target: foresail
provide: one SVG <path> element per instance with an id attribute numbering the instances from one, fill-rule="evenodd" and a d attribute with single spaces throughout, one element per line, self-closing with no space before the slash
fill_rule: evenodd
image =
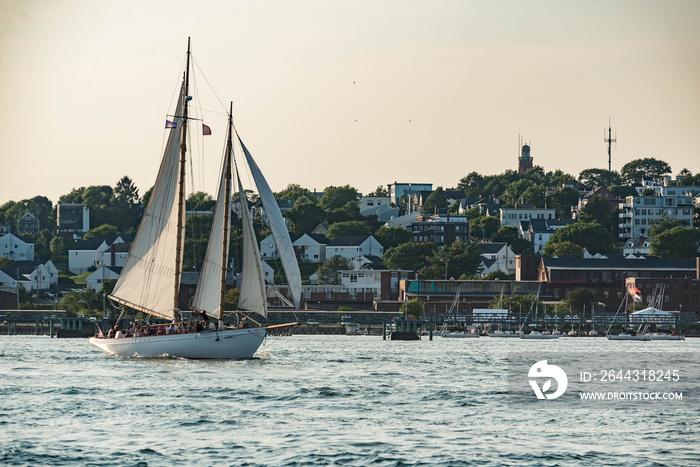
<path id="1" fill-rule="evenodd" d="M 239 191 L 239 197 L 241 212 L 242 236 L 242 245 L 243 255 L 241 280 L 238 307 L 239 309 L 256 312 L 266 317 L 267 315 L 267 300 L 265 282 L 262 267 L 262 261 L 253 226 L 252 220 L 240 179 L 237 173 L 237 180 Z"/>
<path id="2" fill-rule="evenodd" d="M 178 202 L 179 192 L 179 165 L 183 101 L 182 92 L 176 108 L 176 127 L 171 129 L 157 178 L 146 210 L 125 264 L 111 296 L 117 301 L 128 306 L 162 317 L 170 319 L 174 317 L 173 302 L 174 284 L 176 271 Z"/>
<path id="3" fill-rule="evenodd" d="M 283 217 L 273 193 L 262 173 L 239 136 L 239 140 L 257 187 L 259 195 L 266 213 L 270 226 L 280 257 L 281 262 L 291 290 L 294 305 L 298 309 L 300 304 L 302 291 L 300 271 L 292 243 Z"/>
<path id="4" fill-rule="evenodd" d="M 224 224 L 227 219 L 225 215 L 226 205 L 226 168 L 227 164 L 226 155 L 224 160 L 222 168 L 213 220 L 207 248 L 197 287 L 192 304 L 193 309 L 204 310 L 207 314 L 218 317 L 219 313 L 221 280 L 222 269 L 227 266 L 222 263 L 223 259 L 222 255 L 224 251 L 228 252 L 228 238 L 224 238 Z"/>

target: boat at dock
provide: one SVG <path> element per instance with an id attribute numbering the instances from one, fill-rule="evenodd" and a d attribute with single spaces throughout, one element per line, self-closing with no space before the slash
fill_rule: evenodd
<path id="1" fill-rule="evenodd" d="M 164 356 L 199 359 L 242 359 L 252 357 L 263 341 L 269 329 L 281 327 L 261 324 L 267 319 L 267 293 L 258 245 L 234 155 L 234 142 L 237 142 L 251 172 L 267 215 L 297 307 L 301 289 L 300 275 L 287 229 L 273 194 L 252 157 L 233 126 L 232 107 L 228 114 L 228 131 L 210 236 L 198 284 L 191 307 L 196 313 L 184 313 L 178 308 L 184 237 L 185 189 L 188 161 L 187 141 L 188 127 L 195 119 L 189 117 L 188 106 L 192 98 L 189 92 L 190 68 L 190 49 L 188 40 L 186 67 L 175 111 L 166 124 L 168 139 L 154 187 L 142 221 L 124 267 L 109 299 L 123 308 L 120 320 L 126 308 L 146 313 L 150 316 L 173 322 L 163 331 L 164 326 L 133 326 L 126 336 L 99 335 L 90 339 L 90 343 L 109 355 L 128 357 L 153 357 Z M 230 217 L 234 170 L 239 195 L 242 236 L 243 263 L 238 308 L 233 314 L 235 321 L 225 322 L 224 308 L 225 284 L 228 262 Z M 195 315 L 200 318 L 196 323 L 190 318 Z"/>
<path id="2" fill-rule="evenodd" d="M 560 335 L 555 335 L 548 333 L 544 333 L 536 331 L 534 331 L 528 334 L 521 334 L 519 335 L 520 339 L 558 339 Z"/>

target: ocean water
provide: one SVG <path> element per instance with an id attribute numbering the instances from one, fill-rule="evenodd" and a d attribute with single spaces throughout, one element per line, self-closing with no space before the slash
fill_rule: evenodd
<path id="1" fill-rule="evenodd" d="M 297 336 L 268 338 L 254 359 L 243 361 L 196 361 L 176 359 L 127 359 L 106 356 L 83 339 L 54 339 L 38 336 L 0 336 L 0 465 L 121 465 L 125 466 L 196 465 L 446 465 L 585 465 L 700 465 L 700 412 L 697 405 L 644 405 L 605 409 L 577 408 L 550 410 L 543 404 L 513 406 L 508 401 L 508 353 L 545 351 L 626 353 L 631 361 L 645 352 L 700 352 L 700 338 L 677 342 L 614 342 L 601 338 L 575 338 L 544 341 L 523 341 L 516 339 L 437 339 L 412 342 L 385 341 L 376 336 Z"/>

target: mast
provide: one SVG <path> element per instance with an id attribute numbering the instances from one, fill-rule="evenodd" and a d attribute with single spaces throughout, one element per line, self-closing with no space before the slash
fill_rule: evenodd
<path id="1" fill-rule="evenodd" d="M 229 125 L 226 156 L 225 167 L 225 191 L 224 214 L 224 223 L 222 249 L 221 274 L 220 293 L 219 320 L 223 322 L 224 316 L 224 305 L 226 290 L 226 280 L 229 233 L 231 188 L 232 173 L 231 166 L 231 162 L 233 150 L 232 133 L 232 102 L 230 102 Z"/>
<path id="2" fill-rule="evenodd" d="M 174 311 L 173 321 L 177 320 L 178 315 L 177 311 L 179 303 L 179 293 L 182 263 L 183 241 L 183 234 L 185 199 L 185 194 L 186 146 L 187 124 L 188 116 L 189 90 L 190 46 L 190 39 L 188 36 L 188 45 L 186 59 L 186 64 L 184 89 L 185 99 L 183 105 L 182 138 L 181 136 L 180 157 L 179 196 L 178 201 L 176 261 L 174 279 L 174 303 L 173 307 Z"/>

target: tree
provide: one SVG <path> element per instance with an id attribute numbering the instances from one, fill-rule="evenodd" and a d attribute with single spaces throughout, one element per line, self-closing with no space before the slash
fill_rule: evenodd
<path id="1" fill-rule="evenodd" d="M 64 244 L 62 239 L 58 237 L 54 237 L 50 242 L 50 246 L 51 256 L 54 261 L 58 262 L 62 262 L 61 259 L 63 255 L 64 248 Z"/>
<path id="2" fill-rule="evenodd" d="M 356 202 L 358 194 L 356 189 L 348 185 L 340 187 L 327 187 L 324 191 L 323 195 L 320 200 L 320 204 L 324 209 L 329 210 L 341 208 L 349 202 Z"/>
<path id="3" fill-rule="evenodd" d="M 101 237 L 108 237 L 113 236 L 118 234 L 118 230 L 116 226 L 109 224 L 104 224 L 89 230 L 89 231 L 84 234 L 84 239 L 96 238 Z"/>
<path id="4" fill-rule="evenodd" d="M 423 204 L 421 211 L 424 214 L 431 215 L 429 214 L 437 213 L 446 212 L 448 206 L 448 202 L 442 187 L 437 187 L 427 198 Z"/>
<path id="5" fill-rule="evenodd" d="M 530 293 L 525 295 L 521 295 L 514 292 L 511 295 L 495 296 L 489 301 L 489 308 L 494 309 L 505 309 L 509 310 L 513 313 L 528 313 L 530 310 L 541 309 L 542 305 L 538 294 Z"/>
<path id="6" fill-rule="evenodd" d="M 398 311 L 405 316 L 409 316 L 415 318 L 419 318 L 422 316 L 423 308 L 423 303 L 417 298 L 409 301 L 401 305 Z"/>
<path id="7" fill-rule="evenodd" d="M 295 233 L 302 234 L 311 232 L 321 223 L 325 220 L 326 216 L 325 210 L 315 203 L 310 201 L 306 198 L 300 198 L 295 203 L 292 209 L 283 214 L 289 218 L 292 223 L 292 229 Z"/>
<path id="8" fill-rule="evenodd" d="M 643 178 L 651 178 L 657 181 L 661 181 L 665 175 L 671 173 L 671 168 L 669 164 L 663 161 L 653 158 L 644 158 L 631 161 L 624 165 L 621 170 L 621 178 L 624 183 L 631 184 L 641 184 Z"/>
<path id="9" fill-rule="evenodd" d="M 337 285 L 341 283 L 339 271 L 344 270 L 353 270 L 353 265 L 349 259 L 339 256 L 333 256 L 326 259 L 318 268 L 317 272 L 319 284 L 324 285 Z"/>
<path id="10" fill-rule="evenodd" d="M 309 189 L 304 188 L 297 184 L 289 184 L 285 189 L 275 194 L 275 199 L 299 199 L 303 197 L 318 200 Z"/>
<path id="11" fill-rule="evenodd" d="M 580 217 L 580 221 L 585 222 L 597 222 L 601 225 L 609 229 L 612 227 L 610 223 L 611 219 L 611 210 L 610 203 L 603 195 L 593 195 L 588 201 L 581 210 Z"/>
<path id="12" fill-rule="evenodd" d="M 392 269 L 409 270 L 416 274 L 427 262 L 428 256 L 432 255 L 435 249 L 435 244 L 429 242 L 421 243 L 407 242 L 386 250 L 383 256 L 383 261 L 386 267 Z"/>
<path id="13" fill-rule="evenodd" d="M 387 190 L 384 186 L 380 185 L 379 185 L 374 191 L 369 193 L 367 196 L 386 197 L 390 196 L 389 195 Z"/>
<path id="14" fill-rule="evenodd" d="M 371 233 L 369 228 L 364 223 L 357 221 L 350 221 L 346 222 L 341 222 L 331 225 L 328 229 L 326 237 L 330 240 L 340 236 L 369 236 Z"/>
<path id="15" fill-rule="evenodd" d="M 586 187 L 590 189 L 597 187 L 609 187 L 613 185 L 620 185 L 620 175 L 615 171 L 610 171 L 603 169 L 590 168 L 592 169 L 586 169 L 580 172 L 579 177 L 579 182 Z"/>
<path id="16" fill-rule="evenodd" d="M 7 256 L 0 256 L 0 270 L 3 269 L 7 268 L 13 261 Z"/>
<path id="17" fill-rule="evenodd" d="M 508 274 L 502 271 L 497 269 L 497 270 L 492 271 L 483 276 L 482 280 L 510 280 L 511 278 Z"/>
<path id="18" fill-rule="evenodd" d="M 481 249 L 474 243 L 465 243 L 460 240 L 457 240 L 448 246 L 445 246 L 433 254 L 430 260 L 431 265 L 421 272 L 422 277 L 428 279 L 442 279 L 457 278 L 463 275 L 470 276 L 478 273 L 482 268 Z"/>
<path id="19" fill-rule="evenodd" d="M 501 227 L 500 220 L 494 216 L 480 216 L 470 222 L 470 236 L 475 239 L 479 239 L 485 241 L 493 237 Z"/>
<path id="20" fill-rule="evenodd" d="M 567 219 L 571 219 L 571 207 L 578 204 L 579 194 L 578 190 L 568 187 L 566 187 L 551 193 L 547 196 L 546 201 L 548 206 L 555 209 L 560 218 Z"/>
<path id="21" fill-rule="evenodd" d="M 664 212 L 659 218 L 655 219 L 650 219 L 649 222 L 650 227 L 648 232 L 648 236 L 653 238 L 657 236 L 663 232 L 670 230 L 675 227 L 681 226 L 682 227 L 687 227 L 686 222 L 680 219 L 673 218 Z"/>
<path id="22" fill-rule="evenodd" d="M 590 254 L 594 254 L 598 253 L 605 254 L 615 252 L 614 239 L 611 233 L 601 225 L 595 222 L 581 222 L 581 221 L 557 230 L 550 238 L 548 243 L 556 243 L 568 241 L 587 249 Z"/>
<path id="23" fill-rule="evenodd" d="M 564 241 L 562 242 L 547 242 L 543 249 L 543 256 L 548 257 L 566 257 L 583 258 L 583 248 L 580 246 L 569 241 Z"/>
<path id="24" fill-rule="evenodd" d="M 362 217 L 359 208 L 359 204 L 355 201 L 349 201 L 342 207 L 329 210 L 327 214 L 327 221 L 331 224 L 340 222 L 359 221 Z"/>
<path id="25" fill-rule="evenodd" d="M 186 209 L 190 211 L 213 211 L 216 204 L 216 200 L 209 194 L 205 192 L 201 191 L 197 191 L 190 194 L 187 199 L 186 204 Z"/>
<path id="26" fill-rule="evenodd" d="M 650 244 L 650 250 L 651 254 L 660 258 L 692 258 L 697 256 L 698 244 L 700 241 L 700 230 L 689 227 L 677 226 L 660 233 L 653 238 Z"/>
<path id="27" fill-rule="evenodd" d="M 527 239 L 520 237 L 517 227 L 512 226 L 502 226 L 492 238 L 492 242 L 504 242 L 509 245 L 515 254 L 522 254 L 530 249 L 530 243 Z"/>
<path id="28" fill-rule="evenodd" d="M 514 205 L 518 204 L 526 191 L 531 187 L 536 186 L 534 182 L 528 179 L 523 178 L 513 182 L 508 185 L 505 191 L 505 196 L 507 201 Z"/>
<path id="29" fill-rule="evenodd" d="M 596 291 L 590 288 L 575 288 L 575 289 L 567 293 L 566 297 L 562 301 L 566 309 L 570 309 L 574 313 L 582 312 L 585 310 L 589 312 L 593 311 L 598 301 Z"/>
<path id="30" fill-rule="evenodd" d="M 461 179 L 458 185 L 458 189 L 464 191 L 467 198 L 480 196 L 480 195 L 485 184 L 483 176 L 476 172 L 471 172 L 466 176 Z"/>
<path id="31" fill-rule="evenodd" d="M 229 289 L 226 293 L 224 299 L 224 310 L 235 310 L 238 308 L 238 304 L 240 293 L 240 291 L 237 287 L 233 289 Z"/>
<path id="32" fill-rule="evenodd" d="M 385 250 L 392 248 L 404 243 L 411 241 L 413 235 L 409 231 L 401 227 L 382 226 L 381 228 L 376 231 L 374 235 L 377 240 L 381 243 Z"/>

